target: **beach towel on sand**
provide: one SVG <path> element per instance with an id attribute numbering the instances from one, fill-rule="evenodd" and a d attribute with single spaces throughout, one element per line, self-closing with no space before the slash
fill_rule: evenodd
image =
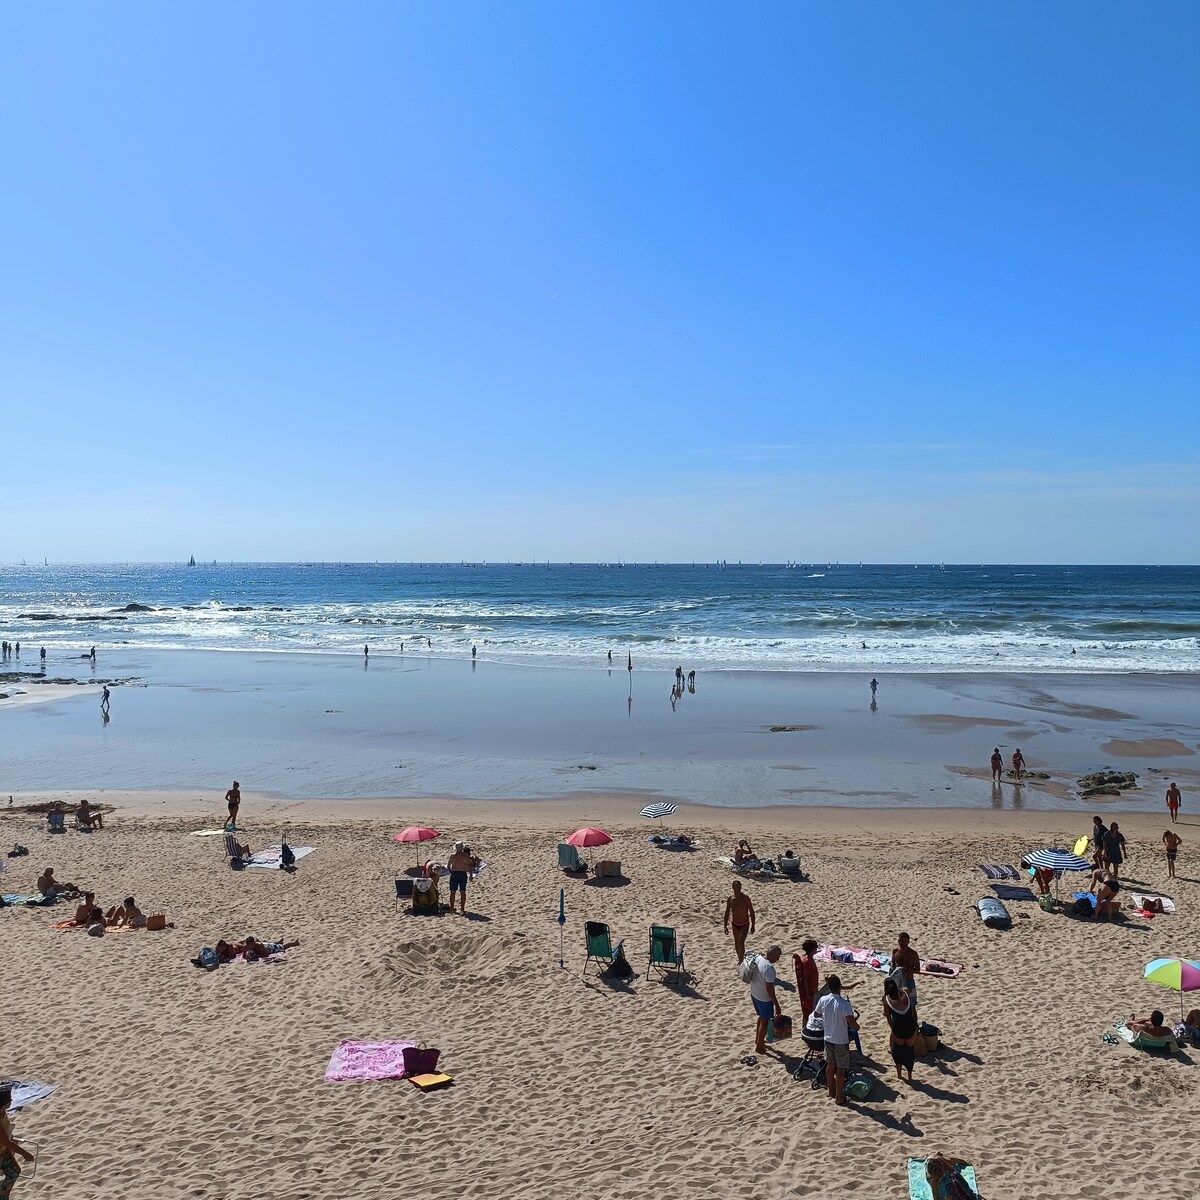
<path id="1" fill-rule="evenodd" d="M 1130 892 L 1130 899 L 1132 907 L 1139 910 L 1147 910 L 1147 901 L 1154 900 L 1161 900 L 1164 913 L 1173 913 L 1177 910 L 1174 901 L 1168 897 L 1139 892 Z"/>
<path id="2" fill-rule="evenodd" d="M 21 1082 L 13 1081 L 10 1085 L 12 1089 L 12 1102 L 10 1106 L 10 1111 L 17 1111 L 51 1094 L 56 1090 L 56 1086 L 37 1082 Z"/>
<path id="3" fill-rule="evenodd" d="M 926 1159 L 909 1158 L 907 1160 L 910 1200 L 935 1200 L 934 1195 L 926 1177 Z M 974 1167 L 968 1166 L 961 1169 L 961 1175 L 973 1191 L 977 1191 L 978 1187 Z"/>
<path id="4" fill-rule="evenodd" d="M 1033 890 L 1027 887 L 1001 884 L 992 884 L 992 890 L 1000 900 L 1015 901 L 1027 901 L 1036 902 L 1037 898 Z"/>
<path id="5" fill-rule="evenodd" d="M 272 846 L 256 853 L 244 864 L 248 867 L 258 867 L 272 869 L 282 869 L 282 846 Z M 301 859 L 314 851 L 315 847 L 291 847 L 296 860 Z"/>
<path id="6" fill-rule="evenodd" d="M 992 863 L 982 863 L 978 866 L 990 880 L 1016 880 L 1020 878 L 1018 872 L 1008 864 Z"/>
<path id="7" fill-rule="evenodd" d="M 403 1049 L 416 1046 L 412 1041 L 394 1041 L 374 1042 L 349 1040 L 341 1042 L 335 1050 L 325 1073 L 325 1081 L 384 1080 L 405 1078 Z"/>

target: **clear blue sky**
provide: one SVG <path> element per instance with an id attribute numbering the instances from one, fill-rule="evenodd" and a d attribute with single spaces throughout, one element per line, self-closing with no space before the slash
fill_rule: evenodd
<path id="1" fill-rule="evenodd" d="M 0 559 L 240 559 L 677 558 L 1198 562 L 1200 554 L 1200 5 L 1193 3 L 534 3 L 288 3 L 7 5 L 0 34 L 0 463 Z"/>

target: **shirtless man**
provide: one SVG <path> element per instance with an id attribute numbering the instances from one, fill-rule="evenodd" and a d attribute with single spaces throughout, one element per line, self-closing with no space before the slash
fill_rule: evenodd
<path id="1" fill-rule="evenodd" d="M 91 829 L 103 829 L 103 816 L 98 810 L 93 810 L 88 799 L 82 798 L 79 803 L 76 814 L 77 821 Z"/>
<path id="2" fill-rule="evenodd" d="M 898 946 L 894 948 L 891 955 L 893 971 L 900 970 L 904 979 L 896 981 L 909 993 L 913 1005 L 917 1005 L 917 993 L 915 979 L 920 970 L 920 958 L 915 949 L 911 947 L 909 936 L 905 931 L 898 934 Z"/>
<path id="3" fill-rule="evenodd" d="M 74 915 L 73 922 L 76 926 L 85 926 L 103 922 L 103 914 L 95 902 L 94 892 L 86 892 L 82 903 L 77 908 Z"/>
<path id="4" fill-rule="evenodd" d="M 1181 803 L 1181 794 L 1180 790 L 1175 782 L 1171 782 L 1166 794 L 1166 802 L 1172 823 L 1178 822 L 1178 813 Z"/>
<path id="5" fill-rule="evenodd" d="M 1026 767 L 1026 763 L 1019 748 L 1014 750 L 1012 757 L 1012 772 L 1017 782 L 1021 782 L 1022 774 Z"/>
<path id="6" fill-rule="evenodd" d="M 990 762 L 993 782 L 1000 782 L 1002 778 L 1003 768 L 1003 758 L 997 746 L 993 751 Z"/>
<path id="7" fill-rule="evenodd" d="M 736 956 L 739 963 L 744 959 L 746 951 L 746 941 L 748 934 L 753 933 L 755 928 L 755 914 L 753 905 L 748 895 L 743 893 L 741 882 L 736 880 L 732 884 L 732 894 L 727 900 L 724 913 L 724 929 L 727 936 L 732 931 Z"/>
<path id="8" fill-rule="evenodd" d="M 1162 1039 L 1170 1039 L 1174 1037 L 1172 1029 L 1164 1025 L 1164 1015 L 1160 1010 L 1154 1010 L 1147 1019 L 1137 1019 L 1132 1013 L 1125 1026 L 1135 1033 L 1143 1033 L 1150 1037 Z"/>
<path id="9" fill-rule="evenodd" d="M 1162 839 L 1165 847 L 1168 870 L 1168 878 L 1175 878 L 1178 847 L 1182 844 L 1183 839 L 1172 831 L 1168 830 L 1164 832 Z"/>
<path id="10" fill-rule="evenodd" d="M 465 908 L 467 885 L 470 874 L 475 865 L 475 860 L 468 846 L 462 842 L 455 842 L 454 851 L 448 859 L 447 864 L 450 874 L 450 898 L 449 911 L 454 912 L 454 899 L 456 892 L 460 895 L 460 914 L 465 915 Z"/>
<path id="11" fill-rule="evenodd" d="M 79 890 L 74 883 L 62 883 L 55 879 L 52 867 L 47 867 L 37 881 L 37 889 L 43 896 L 56 898 L 59 894 L 67 892 L 75 892 Z"/>

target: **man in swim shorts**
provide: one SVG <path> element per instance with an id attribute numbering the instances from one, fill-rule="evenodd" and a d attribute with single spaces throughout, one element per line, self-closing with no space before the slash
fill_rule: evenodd
<path id="1" fill-rule="evenodd" d="M 1166 802 L 1172 823 L 1178 822 L 1178 814 L 1181 803 L 1181 794 L 1180 790 L 1175 782 L 1171 782 L 1166 794 Z"/>
<path id="2" fill-rule="evenodd" d="M 453 854 L 449 857 L 447 864 L 450 874 L 450 896 L 449 911 L 454 912 L 454 899 L 456 892 L 460 894 L 460 913 L 465 914 L 466 893 L 469 874 L 473 864 L 471 852 L 464 842 L 455 842 Z"/>
<path id="3" fill-rule="evenodd" d="M 990 762 L 993 782 L 1000 782 L 1002 778 L 1003 768 L 1003 758 L 997 746 L 993 751 Z"/>
<path id="4" fill-rule="evenodd" d="M 1166 850 L 1166 856 L 1168 867 L 1168 878 L 1175 878 L 1177 853 L 1183 839 L 1170 830 L 1166 830 L 1163 835 L 1162 840 Z"/>
<path id="5" fill-rule="evenodd" d="M 772 1018 L 781 1014 L 781 1008 L 776 995 L 776 975 L 775 966 L 782 954 L 781 946 L 774 945 L 763 955 L 757 955 L 755 959 L 756 970 L 750 985 L 752 1003 L 756 1016 L 756 1030 L 755 1053 L 765 1054 L 768 1024 Z"/>
<path id="6" fill-rule="evenodd" d="M 735 879 L 732 883 L 732 894 L 727 900 L 724 915 L 724 929 L 727 936 L 732 932 L 737 960 L 740 964 L 745 956 L 746 939 L 749 934 L 754 932 L 755 924 L 754 908 L 749 896 L 743 893 L 741 882 Z"/>

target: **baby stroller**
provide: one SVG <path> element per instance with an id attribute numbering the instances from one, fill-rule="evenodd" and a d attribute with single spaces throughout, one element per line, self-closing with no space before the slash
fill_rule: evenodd
<path id="1" fill-rule="evenodd" d="M 824 1082 L 825 1060 L 824 1052 L 825 1046 L 823 1024 L 810 1016 L 801 1030 L 800 1035 L 806 1047 L 806 1053 L 799 1066 L 794 1069 L 791 1077 L 798 1082 L 803 1081 L 806 1073 L 811 1072 L 813 1076 L 813 1088 L 818 1087 Z"/>

